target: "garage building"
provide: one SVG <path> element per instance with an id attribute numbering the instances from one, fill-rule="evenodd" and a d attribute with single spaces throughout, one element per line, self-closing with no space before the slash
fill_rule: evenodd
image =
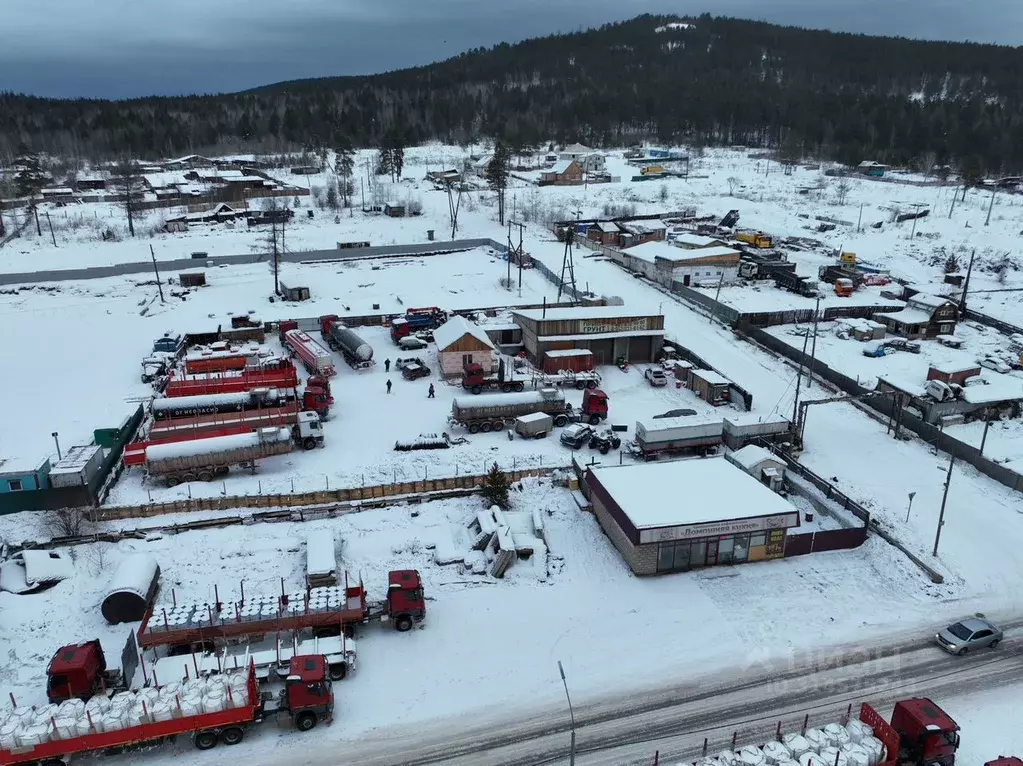
<path id="1" fill-rule="evenodd" d="M 661 351 L 664 335 L 664 317 L 660 314 L 652 314 L 622 306 L 599 306 L 593 307 L 538 309 L 514 311 L 512 316 L 522 329 L 522 339 L 527 356 L 539 367 L 548 351 L 583 349 L 592 351 L 596 364 L 612 364 L 616 358 L 623 356 L 631 362 L 638 363 L 656 361 Z"/>
<path id="2" fill-rule="evenodd" d="M 722 457 L 587 469 L 584 479 L 597 519 L 634 573 L 642 575 L 664 573 L 724 564 L 735 564 L 784 557 L 787 529 L 800 526 L 799 512 L 792 504 Z"/>

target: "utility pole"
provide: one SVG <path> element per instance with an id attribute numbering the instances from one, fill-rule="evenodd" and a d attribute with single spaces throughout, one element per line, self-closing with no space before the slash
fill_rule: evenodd
<path id="1" fill-rule="evenodd" d="M 963 292 L 960 304 L 960 310 L 963 318 L 965 318 L 967 307 L 966 301 L 975 255 L 975 247 L 971 252 L 971 254 L 967 274 L 964 283 Z"/>
<path id="2" fill-rule="evenodd" d="M 861 232 L 861 227 L 863 207 L 863 203 L 861 203 L 859 210 L 859 214 L 857 226 L 857 233 Z"/>
<path id="3" fill-rule="evenodd" d="M 37 209 L 34 205 L 32 209 L 34 215 L 37 231 L 37 236 L 41 236 L 41 229 Z"/>
<path id="4" fill-rule="evenodd" d="M 719 283 L 716 290 L 714 302 L 718 304 L 718 301 L 723 282 L 724 270 L 722 269 L 719 279 Z M 709 322 L 713 324 L 714 315 L 714 311 L 712 308 L 709 313 Z"/>
<path id="5" fill-rule="evenodd" d="M 162 289 L 162 284 L 155 256 L 155 252 L 151 243 L 150 247 L 155 277 L 159 292 L 161 303 L 165 303 L 164 295 Z"/>
<path id="6" fill-rule="evenodd" d="M 989 204 L 989 208 L 987 214 L 986 220 L 984 225 L 987 226 L 989 225 L 993 207 L 995 197 L 996 189 L 992 188 L 991 198 Z"/>
<path id="7" fill-rule="evenodd" d="M 952 199 L 948 216 L 948 220 L 952 218 L 952 214 L 954 210 L 955 205 L 958 192 L 958 186 L 956 186 L 954 190 L 953 197 Z"/>
<path id="8" fill-rule="evenodd" d="M 561 661 L 559 659 L 558 667 L 565 691 L 570 713 L 571 734 L 570 745 L 570 759 L 569 766 L 575 766 L 576 733 L 574 717 L 574 712 L 571 701 L 566 678 Z"/>
<path id="9" fill-rule="evenodd" d="M 800 365 L 797 374 L 797 380 L 793 408 L 792 423 L 797 423 L 799 397 L 803 367 L 803 361 L 805 358 L 807 344 L 809 340 L 809 329 L 804 336 L 804 342 L 802 352 L 800 359 Z"/>
<path id="10" fill-rule="evenodd" d="M 915 237 L 915 230 L 919 219 L 919 215 L 921 207 L 923 207 L 922 203 L 914 203 L 915 211 L 915 216 L 913 220 L 913 224 L 910 238 L 912 241 Z"/>
<path id="11" fill-rule="evenodd" d="M 52 221 L 48 210 L 45 214 L 47 219 L 52 241 L 55 248 L 57 247 L 57 243 L 56 243 L 54 231 L 52 225 Z"/>
<path id="12" fill-rule="evenodd" d="M 807 378 L 807 387 L 809 390 L 812 386 L 812 378 L 815 361 L 816 344 L 818 332 L 818 322 L 819 312 L 820 296 L 818 295 L 815 306 L 813 328 L 813 339 L 811 353 L 810 369 Z"/>
<path id="13" fill-rule="evenodd" d="M 572 245 L 576 236 L 576 232 L 574 226 L 569 226 L 566 231 L 565 238 L 565 248 L 559 281 L 559 287 L 557 301 L 560 302 L 562 292 L 566 290 L 565 281 L 566 271 L 571 281 L 571 293 L 573 300 L 577 298 L 578 292 L 576 288 L 576 284 L 574 272 L 574 264 L 572 250 Z"/>
<path id="14" fill-rule="evenodd" d="M 941 533 L 944 522 L 944 517 L 947 499 L 952 473 L 956 458 L 955 454 L 952 453 L 946 478 L 940 510 L 932 556 L 937 556 Z"/>
<path id="15" fill-rule="evenodd" d="M 511 231 L 512 223 L 509 217 L 508 223 L 507 246 L 506 250 L 507 270 L 507 286 L 510 292 L 512 282 L 511 281 L 511 264 L 513 248 L 512 250 Z"/>
<path id="16" fill-rule="evenodd" d="M 989 414 L 985 409 L 985 423 L 982 435 L 982 438 L 979 449 L 979 455 L 983 457 L 983 453 L 990 424 Z"/>

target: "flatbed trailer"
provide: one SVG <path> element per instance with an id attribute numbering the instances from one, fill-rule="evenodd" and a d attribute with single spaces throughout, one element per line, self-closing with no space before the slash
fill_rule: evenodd
<path id="1" fill-rule="evenodd" d="M 290 360 L 284 359 L 256 368 L 215 373 L 192 375 L 180 375 L 176 372 L 172 373 L 167 383 L 165 394 L 169 397 L 188 396 L 249 391 L 256 388 L 271 388 L 294 389 L 298 384 L 297 370 Z"/>
<path id="2" fill-rule="evenodd" d="M 149 430 L 147 442 L 154 444 L 202 437 L 206 435 L 223 434 L 225 428 L 243 428 L 242 432 L 272 426 L 291 427 L 298 423 L 301 410 L 299 403 L 293 400 L 285 406 L 246 410 L 239 412 L 220 413 L 176 418 L 164 418 L 153 422 Z"/>
<path id="3" fill-rule="evenodd" d="M 568 370 L 564 370 L 558 373 L 535 373 L 532 378 L 533 388 L 573 387 L 578 390 L 598 388 L 602 381 L 602 377 L 598 371 L 584 371 L 576 372 Z"/>

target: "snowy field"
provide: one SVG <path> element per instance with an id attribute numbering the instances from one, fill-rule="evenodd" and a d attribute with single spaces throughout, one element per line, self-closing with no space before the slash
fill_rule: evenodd
<path id="1" fill-rule="evenodd" d="M 353 739 L 374 730 L 469 714 L 484 716 L 557 704 L 561 691 L 555 663 L 563 661 L 579 701 L 606 693 L 610 682 L 626 691 L 664 678 L 708 674 L 718 668 L 754 667 L 767 660 L 807 649 L 825 654 L 827 646 L 890 636 L 889 614 L 898 611 L 903 630 L 919 627 L 922 634 L 962 608 L 956 603 L 942 603 L 950 589 L 933 585 L 894 549 L 873 537 L 861 549 L 650 579 L 634 578 L 591 515 L 578 510 L 569 492 L 543 480 L 530 480 L 512 494 L 512 510 L 541 511 L 551 550 L 550 558 L 516 563 L 502 582 L 434 563 L 434 551 L 468 550 L 470 542 L 463 522 L 483 504 L 475 497 L 365 511 L 329 521 L 234 527 L 74 548 L 76 577 L 38 595 L 0 594 L 0 607 L 7 616 L 0 626 L 0 678 L 21 704 L 43 703 L 42 677 L 52 652 L 65 641 L 99 636 L 111 654 L 119 650 L 130 625 L 107 626 L 98 611 L 107 573 L 129 552 L 152 553 L 162 566 L 162 602 L 207 601 L 217 584 L 222 599 L 237 597 L 243 579 L 247 595 L 272 593 L 302 589 L 305 566 L 305 537 L 310 531 L 329 530 L 339 542 L 340 560 L 353 577 L 361 575 L 371 598 L 381 596 L 388 569 L 414 567 L 422 572 L 428 601 L 424 627 L 404 635 L 380 626 L 362 628 L 358 641 L 359 661 L 354 675 L 336 686 L 339 711 L 334 724 L 317 736 L 328 740 Z M 241 747 L 265 749 L 273 733 L 262 733 Z M 693 624 L 715 640 L 691 640 Z M 13 519 L 0 519 L 0 533 L 10 533 Z M 622 650 L 640 640 L 647 651 Z M 291 747 L 293 741 L 283 734 L 276 746 Z M 213 763 L 199 755 L 195 763 Z"/>

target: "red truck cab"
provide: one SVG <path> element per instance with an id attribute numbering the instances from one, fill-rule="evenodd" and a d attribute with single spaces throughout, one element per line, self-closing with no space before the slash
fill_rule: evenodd
<path id="1" fill-rule="evenodd" d="M 599 389 L 586 389 L 583 394 L 583 398 L 581 406 L 581 410 L 584 419 L 592 425 L 596 425 L 601 421 L 607 419 L 609 408 L 609 398 L 606 393 Z"/>
<path id="2" fill-rule="evenodd" d="M 91 641 L 65 646 L 58 649 L 47 668 L 47 695 L 50 703 L 59 703 L 70 698 L 88 699 L 101 687 L 106 669 L 106 660 L 98 638 Z"/>
<path id="3" fill-rule="evenodd" d="M 943 709 L 928 698 L 914 698 L 895 702 L 890 724 L 869 705 L 863 703 L 859 719 L 874 728 L 874 734 L 885 744 L 888 754 L 888 760 L 878 766 L 910 765 L 919 766 L 954 766 L 956 753 L 960 743 L 959 726 Z"/>
<path id="4" fill-rule="evenodd" d="M 326 657 L 320 655 L 294 656 L 289 663 L 289 671 L 286 681 L 281 708 L 287 710 L 296 728 L 301 731 L 307 731 L 315 727 L 319 721 L 332 721 L 334 700 L 328 665 Z"/>
<path id="5" fill-rule="evenodd" d="M 414 623 L 423 621 L 426 612 L 423 586 L 419 572 L 415 570 L 395 570 L 388 573 L 387 613 L 399 632 L 405 632 L 411 629 Z"/>
<path id="6" fill-rule="evenodd" d="M 411 329 L 407 320 L 401 316 L 391 321 L 390 334 L 392 341 L 397 344 L 403 337 L 407 337 L 411 333 Z"/>
<path id="7" fill-rule="evenodd" d="M 1000 756 L 998 759 L 988 762 L 983 766 L 1023 766 L 1023 760 L 1016 757 L 1012 757 Z"/>

